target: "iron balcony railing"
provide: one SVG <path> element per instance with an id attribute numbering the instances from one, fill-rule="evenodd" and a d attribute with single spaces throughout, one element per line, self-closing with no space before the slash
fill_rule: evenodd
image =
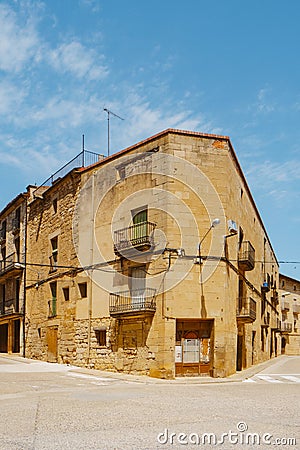
<path id="1" fill-rule="evenodd" d="M 0 315 L 3 315 L 20 314 L 21 312 L 19 309 L 19 299 L 14 298 L 12 299 L 7 299 L 4 301 L 0 302 Z"/>
<path id="2" fill-rule="evenodd" d="M 284 333 L 291 333 L 292 331 L 292 323 L 288 322 L 281 322 L 281 332 Z"/>
<path id="3" fill-rule="evenodd" d="M 246 271 L 253 270 L 255 266 L 255 250 L 250 241 L 243 241 L 241 244 L 238 255 L 238 264 L 241 269 Z"/>
<path id="4" fill-rule="evenodd" d="M 296 314 L 300 314 L 300 305 L 298 304 L 294 304 L 293 307 L 293 313 Z"/>
<path id="5" fill-rule="evenodd" d="M 154 314 L 156 310 L 156 289 L 148 288 L 143 289 L 129 290 L 110 294 L 109 310 L 111 315 L 129 314 L 133 312 L 133 314 L 146 312 Z"/>
<path id="6" fill-rule="evenodd" d="M 20 262 L 20 256 L 19 256 L 14 252 L 6 257 L 2 260 L 0 260 L 0 276 L 9 271 L 14 270 L 21 270 L 24 268 Z"/>
<path id="7" fill-rule="evenodd" d="M 42 196 L 43 193 L 50 187 L 70 172 L 76 168 L 87 167 L 98 162 L 99 160 L 103 159 L 103 155 L 85 150 L 82 151 L 58 170 L 54 173 L 46 180 L 34 190 L 33 195 L 37 197 Z"/>
<path id="8" fill-rule="evenodd" d="M 145 221 L 128 227 L 117 230 L 114 233 L 114 250 L 116 254 L 120 253 L 125 250 L 129 250 L 133 248 L 151 247 L 153 244 L 153 232 L 157 224 L 147 221 Z"/>
<path id="9" fill-rule="evenodd" d="M 242 320 L 251 322 L 256 320 L 256 301 L 249 297 L 243 298 L 239 297 L 238 300 L 237 310 L 236 312 L 237 318 Z"/>
<path id="10" fill-rule="evenodd" d="M 284 311 L 289 311 L 290 308 L 289 303 L 288 301 L 283 301 L 285 300 L 281 301 L 281 310 Z"/>

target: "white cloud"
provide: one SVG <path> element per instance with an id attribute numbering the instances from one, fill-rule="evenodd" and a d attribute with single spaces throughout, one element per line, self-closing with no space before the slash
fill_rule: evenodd
<path id="1" fill-rule="evenodd" d="M 290 160 L 282 163 L 280 162 L 273 162 L 268 160 L 261 163 L 251 165 L 246 171 L 246 175 L 255 178 L 260 185 L 268 185 L 282 182 L 286 183 L 295 181 L 300 179 L 300 160 Z"/>
<path id="2" fill-rule="evenodd" d="M 15 112 L 23 100 L 26 95 L 26 90 L 22 86 L 18 86 L 13 84 L 6 80 L 3 80 L 0 84 L 0 115 L 5 115 L 5 120 L 14 120 Z"/>
<path id="3" fill-rule="evenodd" d="M 189 110 L 183 105 L 179 108 L 170 101 L 160 102 L 158 106 L 153 107 L 148 98 L 139 94 L 134 88 L 127 91 L 126 96 L 122 102 L 111 102 L 108 107 L 126 120 L 122 122 L 116 119 L 112 125 L 112 138 L 115 145 L 120 149 L 146 138 L 156 133 L 168 128 L 174 128 L 192 130 L 197 130 L 210 133 L 220 133 L 221 130 L 216 128 L 200 113 L 196 114 Z"/>
<path id="4" fill-rule="evenodd" d="M 37 54 L 39 43 L 37 34 L 31 17 L 29 16 L 24 24 L 19 23 L 17 16 L 7 5 L 3 4 L 0 7 L 0 69 L 7 72 L 19 72 L 29 60 L 33 58 Z"/>
<path id="5" fill-rule="evenodd" d="M 51 98 L 43 105 L 41 107 L 31 111 L 27 118 L 22 119 L 25 126 L 28 120 L 33 121 L 38 125 L 42 125 L 48 128 L 62 129 L 75 127 L 79 127 L 86 123 L 93 123 L 99 119 L 101 101 L 95 97 L 85 98 L 80 101 L 77 101 L 66 96 L 64 97 L 59 95 Z"/>
<path id="6" fill-rule="evenodd" d="M 93 50 L 85 48 L 80 42 L 74 40 L 71 42 L 62 44 L 54 50 L 51 50 L 48 55 L 50 64 L 59 72 L 64 73 L 69 72 L 79 78 L 86 78 L 90 80 L 98 80 L 104 78 L 108 73 L 108 69 L 104 63 L 104 59 L 103 55 L 99 55 Z"/>
<path id="7" fill-rule="evenodd" d="M 269 100 L 270 89 L 268 88 L 263 88 L 259 90 L 257 97 L 257 101 L 256 105 L 258 113 L 269 113 L 275 110 L 275 107 L 273 102 Z"/>

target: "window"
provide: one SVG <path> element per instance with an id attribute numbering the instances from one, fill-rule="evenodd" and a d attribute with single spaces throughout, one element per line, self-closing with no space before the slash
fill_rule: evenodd
<path id="1" fill-rule="evenodd" d="M 15 244 L 16 255 L 16 259 L 19 263 L 20 261 L 20 237 L 17 237 L 14 242 Z"/>
<path id="2" fill-rule="evenodd" d="M 15 311 L 18 312 L 19 312 L 20 296 L 20 279 L 17 278 L 15 281 Z"/>
<path id="3" fill-rule="evenodd" d="M 56 214 L 57 212 L 58 205 L 58 201 L 56 197 L 54 200 L 53 198 L 52 204 L 53 210 L 53 214 Z"/>
<path id="4" fill-rule="evenodd" d="M 239 249 L 241 248 L 243 240 L 244 240 L 244 233 L 242 228 L 240 226 L 239 228 Z"/>
<path id="5" fill-rule="evenodd" d="M 296 285 L 294 285 L 293 288 L 294 291 L 296 291 Z"/>
<path id="6" fill-rule="evenodd" d="M 102 347 L 103 347 L 107 346 L 106 335 L 106 329 L 105 327 L 101 327 L 97 329 L 95 329 L 95 335 L 97 340 L 97 344 Z"/>
<path id="7" fill-rule="evenodd" d="M 50 288 L 52 297 L 50 301 L 49 302 L 49 317 L 53 317 L 57 315 L 57 282 L 54 282 L 50 283 Z"/>
<path id="8" fill-rule="evenodd" d="M 69 301 L 70 297 L 69 287 L 64 287 L 62 288 L 63 292 L 64 298 L 65 301 Z"/>
<path id="9" fill-rule="evenodd" d="M 18 207 L 15 212 L 15 218 L 13 220 L 13 231 L 18 231 L 20 229 L 21 215 L 21 209 L 22 208 Z"/>
<path id="10" fill-rule="evenodd" d="M 51 247 L 52 253 L 50 257 L 50 271 L 52 272 L 57 270 L 58 254 L 58 238 L 57 236 L 51 239 Z"/>
<path id="11" fill-rule="evenodd" d="M 119 180 L 124 180 L 126 176 L 126 171 L 125 166 L 122 166 L 118 168 L 118 176 Z"/>
<path id="12" fill-rule="evenodd" d="M 0 231 L 0 241 L 5 241 L 6 239 L 6 228 L 7 228 L 6 226 L 7 224 L 5 219 L 2 223 Z"/>
<path id="13" fill-rule="evenodd" d="M 80 293 L 80 295 L 82 298 L 86 298 L 87 296 L 87 283 L 85 282 L 81 283 L 78 284 L 78 285 Z"/>
<path id="14" fill-rule="evenodd" d="M 3 266 L 5 266 L 6 252 L 6 248 L 7 247 L 3 246 L 1 248 L 1 259 L 4 261 Z"/>
<path id="15" fill-rule="evenodd" d="M 1 287 L 0 293 L 1 297 L 0 306 L 0 313 L 3 314 L 5 313 L 5 306 L 6 292 L 6 288 L 5 284 L 2 284 Z"/>

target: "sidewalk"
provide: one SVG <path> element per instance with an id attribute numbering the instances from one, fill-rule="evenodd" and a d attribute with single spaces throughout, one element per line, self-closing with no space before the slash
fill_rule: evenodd
<path id="1" fill-rule="evenodd" d="M 279 362 L 289 358 L 287 355 L 281 355 L 280 356 L 256 365 L 225 378 L 214 378 L 209 376 L 187 377 L 177 377 L 173 380 L 169 380 L 147 377 L 149 376 L 127 374 L 114 372 L 108 372 L 95 369 L 90 369 L 72 366 L 72 371 L 88 374 L 101 376 L 101 377 L 118 379 L 130 382 L 139 382 L 145 384 L 164 384 L 168 383 L 173 384 L 200 384 L 223 383 L 227 383 L 240 382 L 255 375 L 265 369 Z"/>
<path id="2" fill-rule="evenodd" d="M 145 384 L 164 384 L 168 383 L 173 384 L 200 384 L 223 383 L 241 382 L 251 377 L 269 367 L 276 364 L 280 361 L 287 360 L 289 357 L 284 354 L 272 359 L 261 363 L 225 378 L 215 378 L 207 376 L 189 377 L 177 377 L 172 380 L 153 378 L 143 375 L 128 374 L 117 372 L 112 372 L 95 369 L 91 369 L 70 365 L 66 365 L 55 363 L 48 363 L 44 361 L 30 359 L 17 355 L 11 355 L 0 353 L 0 357 L 4 359 L 5 363 L 0 360 L 0 374 L 1 372 L 1 365 L 13 365 L 24 364 L 28 365 L 26 371 L 31 372 L 41 371 L 42 372 L 69 372 L 81 374 L 95 376 L 100 378 Z"/>

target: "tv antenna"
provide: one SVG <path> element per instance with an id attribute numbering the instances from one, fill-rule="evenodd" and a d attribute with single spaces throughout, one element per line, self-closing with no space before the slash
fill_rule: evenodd
<path id="1" fill-rule="evenodd" d="M 125 119 L 114 113 L 110 110 L 107 108 L 103 108 L 103 109 L 107 114 L 108 133 L 107 136 L 107 154 L 109 157 L 110 153 L 110 114 L 121 120 L 125 120 Z"/>

